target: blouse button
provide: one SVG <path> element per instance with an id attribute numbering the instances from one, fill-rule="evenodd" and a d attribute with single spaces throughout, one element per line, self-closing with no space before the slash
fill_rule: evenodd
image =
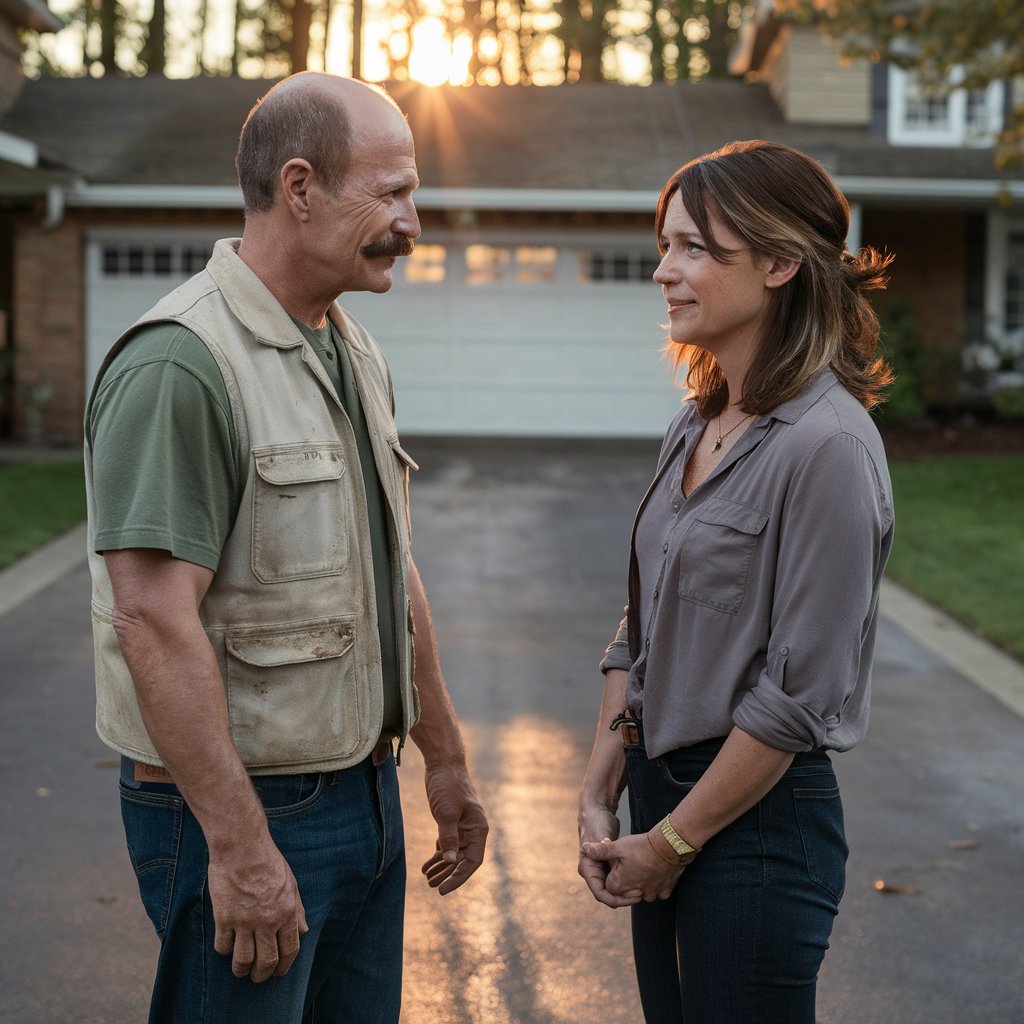
<path id="1" fill-rule="evenodd" d="M 670 544 L 666 543 L 663 546 L 663 553 L 667 553 L 669 549 L 669 545 Z"/>
<path id="2" fill-rule="evenodd" d="M 659 589 L 657 588 L 656 587 L 653 593 L 653 598 L 656 600 L 659 596 Z"/>
<path id="3" fill-rule="evenodd" d="M 788 647 L 784 646 L 781 647 L 779 652 L 781 656 L 785 657 L 789 655 L 790 652 Z"/>

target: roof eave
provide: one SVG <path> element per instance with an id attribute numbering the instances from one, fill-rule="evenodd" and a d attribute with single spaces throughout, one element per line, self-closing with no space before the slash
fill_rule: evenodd
<path id="1" fill-rule="evenodd" d="M 542 211 L 561 211 L 650 212 L 655 208 L 659 194 L 657 190 L 586 190 L 451 188 L 425 187 L 416 192 L 416 205 L 425 210 L 452 209 Z M 850 201 L 885 200 L 944 201 L 961 202 L 1024 201 L 1024 180 L 908 178 L 838 175 L 835 180 Z M 236 186 L 141 185 L 76 183 L 67 193 L 67 207 L 98 208 L 242 209 L 242 194 Z"/>

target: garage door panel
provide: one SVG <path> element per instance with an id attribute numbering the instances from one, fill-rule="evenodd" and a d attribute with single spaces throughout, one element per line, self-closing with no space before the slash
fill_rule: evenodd
<path id="1" fill-rule="evenodd" d="M 452 246 L 448 250 L 448 277 L 439 285 L 397 283 L 388 294 L 346 293 L 341 300 L 383 347 L 395 381 L 398 427 L 405 434 L 568 436 L 659 436 L 678 409 L 680 394 L 661 355 L 665 307 L 655 285 L 633 281 L 577 282 L 575 256 L 563 249 L 558 279 L 533 286 L 509 280 L 499 285 L 468 285 Z M 214 239 L 194 234 L 169 244 L 160 232 L 140 241 L 140 232 L 126 233 L 122 241 L 109 229 L 88 244 L 87 339 L 90 381 L 108 347 L 135 319 L 189 275 L 130 274 L 127 262 L 118 273 L 104 273 L 104 251 L 119 248 L 126 260 L 139 245 L 148 246 L 144 270 L 156 267 L 154 254 L 170 247 L 173 267 L 188 254 L 194 264 Z"/>

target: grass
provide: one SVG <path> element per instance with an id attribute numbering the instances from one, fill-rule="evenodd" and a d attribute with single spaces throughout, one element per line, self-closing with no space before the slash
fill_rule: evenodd
<path id="1" fill-rule="evenodd" d="M 16 463 L 0 465 L 0 567 L 5 566 L 71 528 L 86 518 L 86 504 L 82 460 L 69 461 L 47 461 L 35 463 Z"/>
<path id="2" fill-rule="evenodd" d="M 971 456 L 944 456 L 891 464 L 897 522 L 895 543 L 888 569 L 889 575 L 940 607 L 1016 657 L 1024 660 L 1024 456 L 983 457 Z"/>

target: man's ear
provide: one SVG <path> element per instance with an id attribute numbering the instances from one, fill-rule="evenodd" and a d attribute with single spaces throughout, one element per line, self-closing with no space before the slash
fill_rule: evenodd
<path id="1" fill-rule="evenodd" d="M 793 278 L 802 264 L 802 260 L 779 256 L 772 256 L 766 272 L 765 285 L 769 288 L 779 288 Z"/>
<path id="2" fill-rule="evenodd" d="M 302 158 L 292 158 L 282 166 L 280 173 L 281 190 L 287 208 L 299 221 L 307 221 L 310 216 L 308 197 L 308 191 L 313 174 L 312 165 Z"/>

